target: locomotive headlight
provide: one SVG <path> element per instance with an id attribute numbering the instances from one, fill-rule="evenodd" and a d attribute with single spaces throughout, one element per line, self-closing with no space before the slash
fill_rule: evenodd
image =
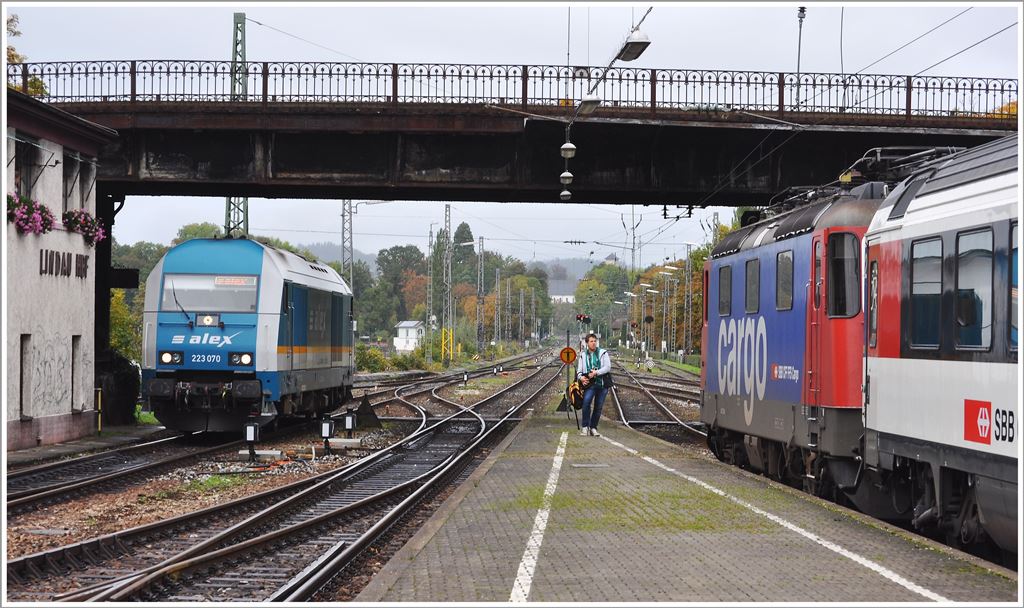
<path id="1" fill-rule="evenodd" d="M 180 365 L 183 361 L 183 354 L 180 352 L 170 351 L 160 352 L 159 358 L 160 362 L 166 365 Z"/>
<path id="2" fill-rule="evenodd" d="M 244 353 L 237 352 L 229 354 L 229 361 L 231 365 L 242 366 L 247 366 L 251 365 L 253 361 L 253 357 L 252 353 Z"/>

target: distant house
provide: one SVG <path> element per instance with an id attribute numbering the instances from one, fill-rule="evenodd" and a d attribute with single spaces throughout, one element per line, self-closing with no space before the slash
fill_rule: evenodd
<path id="1" fill-rule="evenodd" d="M 618 265 L 618 260 L 617 256 L 613 253 L 611 253 L 603 260 L 602 264 L 609 265 Z"/>
<path id="2" fill-rule="evenodd" d="M 573 304 L 575 300 L 575 296 L 570 294 L 571 295 L 551 295 L 550 298 L 552 302 L 557 302 Z"/>
<path id="3" fill-rule="evenodd" d="M 395 350 L 399 353 L 409 353 L 416 349 L 420 344 L 424 336 L 424 322 L 408 320 L 399 322 L 395 327 L 397 331 L 397 335 L 393 340 Z"/>

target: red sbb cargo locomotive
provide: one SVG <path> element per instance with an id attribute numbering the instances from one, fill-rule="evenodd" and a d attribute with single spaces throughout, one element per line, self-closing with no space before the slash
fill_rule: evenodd
<path id="1" fill-rule="evenodd" d="M 708 445 L 717 457 L 890 521 L 908 523 L 958 546 L 1017 553 L 1019 413 L 1018 404 L 1018 160 L 1016 135 L 966 150 L 873 149 L 845 174 L 878 176 L 880 180 L 821 190 L 784 201 L 789 209 L 730 233 L 714 249 L 705 266 L 702 347 L 702 421 L 709 425 Z"/>

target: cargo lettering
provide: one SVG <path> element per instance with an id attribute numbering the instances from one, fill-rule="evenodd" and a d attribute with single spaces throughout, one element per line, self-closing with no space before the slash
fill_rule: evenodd
<path id="1" fill-rule="evenodd" d="M 741 319 L 722 320 L 719 325 L 717 374 L 720 392 L 726 395 L 740 397 L 743 403 L 745 421 L 748 426 L 752 423 L 755 400 L 763 400 L 768 377 L 768 362 L 766 322 L 761 316 Z"/>

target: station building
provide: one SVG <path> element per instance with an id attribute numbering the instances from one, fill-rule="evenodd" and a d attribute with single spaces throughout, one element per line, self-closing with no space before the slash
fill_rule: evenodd
<path id="1" fill-rule="evenodd" d="M 4 254 L 7 280 L 6 298 L 7 450 L 71 440 L 96 431 L 95 374 L 95 249 L 82 233 L 71 229 L 62 222 L 65 212 L 84 211 L 96 218 L 97 157 L 101 147 L 117 138 L 116 131 L 92 123 L 8 88 L 6 94 L 7 105 L 6 180 L 8 211 Z M 109 227 L 103 227 L 108 239 Z"/>

